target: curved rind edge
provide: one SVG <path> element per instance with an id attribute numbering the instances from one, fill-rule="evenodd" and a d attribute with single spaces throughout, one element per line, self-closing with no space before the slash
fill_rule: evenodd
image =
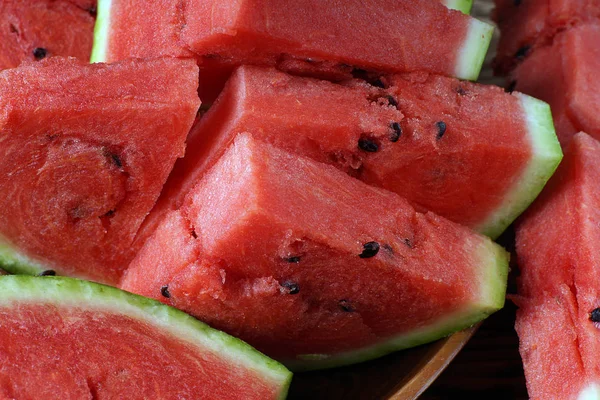
<path id="1" fill-rule="evenodd" d="M 447 8 L 460 11 L 465 14 L 470 14 L 472 8 L 473 2 L 473 0 L 442 0 L 443 3 Z"/>
<path id="2" fill-rule="evenodd" d="M 94 29 L 94 38 L 90 61 L 92 63 L 107 62 L 107 54 L 109 39 L 110 15 L 112 0 L 98 0 L 97 9 L 96 21 Z"/>
<path id="3" fill-rule="evenodd" d="M 0 267 L 6 271 L 13 274 L 19 274 L 36 275 L 46 270 L 51 269 L 44 266 L 44 265 L 32 260 L 21 254 L 0 237 Z"/>
<path id="4" fill-rule="evenodd" d="M 237 365 L 242 365 L 279 384 L 281 388 L 280 398 L 285 399 L 293 375 L 284 366 L 262 354 L 243 341 L 213 328 L 181 311 L 152 299 L 133 294 L 116 288 L 95 283 L 66 277 L 37 277 L 12 275 L 10 276 L 0 276 L 0 306 L 26 302 L 48 303 L 60 306 L 74 306 L 81 308 L 110 311 L 152 324 L 162 330 L 203 350 L 207 349 Z"/>
<path id="5" fill-rule="evenodd" d="M 458 50 L 455 74 L 456 78 L 474 81 L 478 79 L 481 70 L 493 35 L 494 27 L 490 24 L 478 20 L 474 18 L 470 18 L 470 22 L 465 40 L 459 52 Z"/>
<path id="6" fill-rule="evenodd" d="M 471 303 L 463 309 L 450 314 L 445 318 L 423 328 L 404 333 L 378 344 L 364 348 L 332 356 L 323 354 L 312 354 L 302 355 L 293 360 L 281 360 L 291 371 L 304 371 L 333 368 L 367 361 L 381 357 L 394 352 L 432 342 L 474 325 L 504 307 L 509 263 L 509 255 L 504 249 L 487 238 L 480 237 L 484 243 L 474 246 L 482 261 L 479 267 L 486 270 L 481 275 L 481 296 L 479 301 Z"/>
<path id="7" fill-rule="evenodd" d="M 505 197 L 502 205 L 480 226 L 476 230 L 494 239 L 498 237 L 519 215 L 524 212 L 537 197 L 556 170 L 563 156 L 562 150 L 556 134 L 549 105 L 542 101 L 520 93 L 514 93 L 521 103 L 527 125 L 528 134 L 532 152 L 530 160 L 514 187 Z"/>

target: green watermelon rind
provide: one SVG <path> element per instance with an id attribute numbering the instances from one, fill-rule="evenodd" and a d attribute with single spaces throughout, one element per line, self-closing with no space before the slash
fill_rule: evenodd
<path id="1" fill-rule="evenodd" d="M 502 248 L 488 239 L 484 239 L 484 244 L 478 246 L 477 250 L 482 260 L 481 269 L 487 271 L 487 275 L 482 273 L 480 286 L 481 300 L 477 303 L 471 304 L 463 309 L 453 313 L 435 323 L 389 339 L 384 342 L 365 348 L 349 352 L 334 355 L 320 354 L 306 354 L 298 356 L 293 360 L 279 360 L 293 371 L 304 371 L 333 368 L 354 364 L 378 358 L 397 351 L 429 343 L 470 327 L 504 307 L 510 255 Z"/>
<path id="2" fill-rule="evenodd" d="M 94 38 L 90 61 L 92 63 L 106 62 L 107 58 L 107 54 L 106 54 L 108 47 L 110 32 L 110 12 L 112 4 L 112 0 L 98 0 L 97 5 L 96 23 L 94 29 Z"/>
<path id="3" fill-rule="evenodd" d="M 530 160 L 514 187 L 505 197 L 501 206 L 480 225 L 476 230 L 494 239 L 498 237 L 521 213 L 525 211 L 540 193 L 561 162 L 563 155 L 560 144 L 557 138 L 549 105 L 542 101 L 520 93 L 513 93 L 521 102 L 527 124 L 532 153 Z"/>
<path id="4" fill-rule="evenodd" d="M 444 0 L 443 2 L 447 8 L 460 11 L 465 14 L 470 14 L 471 8 L 472 10 L 473 0 Z"/>
<path id="5" fill-rule="evenodd" d="M 474 81 L 478 79 L 481 70 L 493 35 L 494 27 L 486 22 L 471 18 L 464 43 L 457 53 L 457 60 L 455 72 L 455 76 L 460 79 Z"/>
<path id="6" fill-rule="evenodd" d="M 7 272 L 15 274 L 20 274 L 35 275 L 52 268 L 46 268 L 41 264 L 23 255 L 0 238 L 0 266 Z"/>
<path id="7" fill-rule="evenodd" d="M 152 299 L 133 294 L 113 287 L 76 279 L 63 277 L 46 277 L 16 276 L 0 276 L 0 306 L 8 306 L 30 302 L 37 304 L 52 304 L 59 307 L 76 307 L 80 309 L 114 312 L 148 324 L 172 335 L 176 338 L 197 347 L 202 351 L 209 351 L 219 355 L 222 359 L 235 365 L 241 365 L 278 384 L 281 389 L 279 399 L 286 399 L 293 374 L 281 364 L 269 358 L 241 340 L 213 328 L 181 311 Z"/>

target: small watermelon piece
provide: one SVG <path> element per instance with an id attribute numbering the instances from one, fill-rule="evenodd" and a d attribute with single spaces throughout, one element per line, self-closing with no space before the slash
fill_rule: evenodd
<path id="1" fill-rule="evenodd" d="M 63 0 L 29 0 L 24 2 L 17 0 L 3 0 L 0 4 L 0 70 L 17 67 L 21 62 L 39 60 L 52 56 L 72 56 L 84 61 L 89 60 L 93 41 L 93 33 L 95 20 L 91 2 L 78 2 L 88 4 L 80 4 L 76 2 Z M 82 5 L 90 6 L 84 9 Z"/>
<path id="2" fill-rule="evenodd" d="M 221 156 L 239 133 L 250 132 L 257 138 L 289 151 L 331 164 L 369 184 L 393 191 L 406 198 L 420 211 L 429 210 L 495 238 L 532 202 L 563 157 L 554 132 L 549 106 L 528 96 L 519 94 L 511 95 L 496 87 L 478 85 L 449 78 L 421 73 L 385 77 L 386 89 L 354 82 L 344 85 L 293 76 L 271 69 L 243 65 L 236 71 L 217 101 L 189 135 L 186 157 L 178 162 L 145 229 L 150 232 L 163 213 L 159 210 L 178 209 L 183 196 Z"/>
<path id="3" fill-rule="evenodd" d="M 50 277 L 0 276 L 0 363 L 0 397 L 26 399 L 84 398 L 159 399 L 285 399 L 292 374 L 278 363 L 266 357 L 241 341 L 215 330 L 182 312 L 152 300 L 121 291 L 115 288 L 68 278 Z"/>
<path id="4" fill-rule="evenodd" d="M 186 311 L 248 342 L 267 354 L 297 369 L 325 368 L 368 360 L 401 349 L 432 341 L 473 324 L 503 306 L 508 262 L 507 253 L 489 239 L 431 213 L 419 214 L 397 194 L 366 185 L 331 166 L 285 152 L 242 133 L 217 164 L 187 196 L 182 207 L 168 215 L 129 267 L 122 282 L 123 289 L 159 299 Z"/>
<path id="5" fill-rule="evenodd" d="M 596 358 L 599 350 L 598 333 L 600 318 L 593 313 L 600 307 L 598 258 L 600 239 L 600 212 L 596 206 L 600 201 L 600 143 L 582 132 L 574 136 L 565 152 L 565 159 L 541 196 L 527 212 L 517 228 L 516 247 L 521 271 L 518 302 L 520 309 L 517 321 L 529 390 L 532 398 L 546 399 L 548 393 L 554 393 L 553 398 L 595 399 L 599 397 L 600 387 L 600 364 Z M 573 390 L 581 397 L 571 396 Z"/>
<path id="6" fill-rule="evenodd" d="M 155 202 L 176 159 L 183 155 L 186 137 L 195 118 L 199 104 L 197 93 L 198 68 L 192 60 L 162 59 L 144 61 L 132 60 L 110 65 L 88 65 L 75 60 L 56 57 L 0 72 L 0 146 L 3 156 L 0 162 L 0 189 L 3 195 L 0 201 L 0 261 L 3 267 L 12 272 L 40 273 L 45 270 L 54 270 L 60 274 L 85 277 L 102 282 L 115 283 L 136 253 L 131 246 L 137 230 Z"/>
<path id="7" fill-rule="evenodd" d="M 496 0 L 496 10 L 493 17 L 496 21 L 502 33 L 497 51 L 495 68 L 498 73 L 505 74 L 524 59 L 535 51 L 539 47 L 552 43 L 553 39 L 556 34 L 582 22 L 589 22 L 597 20 L 600 16 L 600 3 L 595 0 L 564 0 L 530 1 Z"/>
<path id="8" fill-rule="evenodd" d="M 514 71 L 512 79 L 516 82 L 516 89 L 548 102 L 556 119 L 557 134 L 562 144 L 566 145 L 573 135 L 579 131 L 584 131 L 596 138 L 600 138 L 600 118 L 597 111 L 600 107 L 600 87 L 595 77 L 600 65 L 600 24 L 584 24 L 563 32 L 556 36 L 552 45 L 548 47 L 538 49 Z"/>

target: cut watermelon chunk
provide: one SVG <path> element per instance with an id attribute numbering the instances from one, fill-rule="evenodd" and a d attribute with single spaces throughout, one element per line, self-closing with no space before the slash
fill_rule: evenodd
<path id="1" fill-rule="evenodd" d="M 0 162 L 0 189 L 3 195 L 0 201 L 0 260 L 5 268 L 12 272 L 38 273 L 51 268 L 61 274 L 86 277 L 103 282 L 115 283 L 136 252 L 131 247 L 134 237 L 143 220 L 154 204 L 177 157 L 183 156 L 185 139 L 195 117 L 199 104 L 197 89 L 198 69 L 194 62 L 174 59 L 160 59 L 148 61 L 129 61 L 112 65 L 90 65 L 67 59 L 54 58 L 0 72 L 0 146 L 3 156 Z"/>
<path id="2" fill-rule="evenodd" d="M 158 399 L 208 398 L 213 399 L 285 399 L 292 374 L 275 361 L 269 359 L 239 340 L 213 329 L 182 312 L 148 299 L 124 292 L 114 288 L 68 278 L 46 277 L 0 276 L 0 363 L 0 397 L 26 399 L 83 398 Z"/>
<path id="3" fill-rule="evenodd" d="M 497 52 L 495 67 L 498 73 L 505 74 L 539 47 L 550 44 L 556 34 L 582 22 L 588 22 L 596 20 L 600 15 L 600 3 L 595 0 L 560 0 L 530 1 L 496 0 L 496 9 L 494 17 L 502 33 Z"/>
<path id="4" fill-rule="evenodd" d="M 355 0 L 343 2 L 262 0 L 248 0 L 233 2 L 218 0 L 194 0 L 162 2 L 155 7 L 140 8 L 138 3 L 130 0 L 100 0 L 92 62 L 109 62 L 126 58 L 165 55 L 181 57 L 196 56 L 201 67 L 201 89 L 203 101 L 212 101 L 225 82 L 228 71 L 241 64 L 276 65 L 286 68 L 290 59 L 302 63 L 309 63 L 300 68 L 300 75 L 323 76 L 314 72 L 324 66 L 326 74 L 334 71 L 343 72 L 351 66 L 369 70 L 396 72 L 423 70 L 471 80 L 477 79 L 494 29 L 489 25 L 445 7 L 438 1 L 404 2 L 389 0 L 370 2 Z M 467 9 L 470 2 L 465 0 L 446 1 L 455 8 Z"/>
<path id="5" fill-rule="evenodd" d="M 496 238 L 531 203 L 555 169 L 562 156 L 554 131 L 548 105 L 518 93 L 512 96 L 497 87 L 477 85 L 448 78 L 420 73 L 383 78 L 389 86 L 385 89 L 354 82 L 344 86 L 318 80 L 295 77 L 270 69 L 243 65 L 238 69 L 217 101 L 189 136 L 186 157 L 178 162 L 145 229 L 151 232 L 165 210 L 178 209 L 184 195 L 220 157 L 238 133 L 247 132 L 278 147 L 330 164 L 367 183 L 393 191 L 408 199 L 420 211 L 429 210 Z M 441 123 L 445 131 L 439 136 Z"/>
<path id="6" fill-rule="evenodd" d="M 596 138 L 600 138 L 600 117 L 597 111 L 600 107 L 600 84 L 596 78 L 596 74 L 600 67 L 600 24 L 587 24 L 570 29 L 556 36 L 553 45 L 549 47 L 538 49 L 514 71 L 513 78 L 516 83 L 516 89 L 548 102 L 551 107 L 557 123 L 557 135 L 564 146 L 577 131 L 585 131 Z"/>
<path id="7" fill-rule="evenodd" d="M 72 56 L 84 61 L 89 59 L 93 41 L 94 19 L 92 8 L 82 8 L 82 4 L 64 0 L 29 0 L 24 2 L 19 0 L 3 0 L 0 4 L 0 70 L 17 67 L 24 60 L 38 60 L 53 56 Z"/>
<path id="8" fill-rule="evenodd" d="M 491 240 L 433 214 L 417 214 L 405 200 L 393 193 L 366 185 L 330 166 L 288 153 L 242 134 L 216 165 L 188 195 L 181 209 L 170 213 L 130 266 L 121 285 L 125 289 L 159 299 L 184 310 L 247 341 L 266 353 L 297 369 L 324 368 L 364 361 L 397 350 L 429 342 L 471 325 L 503 306 L 507 269 L 507 254 Z M 164 297 L 165 286 L 170 294 Z"/>
<path id="9" fill-rule="evenodd" d="M 600 285 L 597 255 L 600 251 L 600 212 L 596 206 L 600 201 L 600 143 L 583 133 L 575 135 L 565 153 L 565 159 L 548 186 L 518 226 L 516 239 L 521 275 L 519 283 L 519 304 L 522 309 L 518 314 L 517 327 L 521 339 L 529 390 L 533 398 L 549 398 L 542 393 L 555 393 L 555 398 L 577 398 L 573 396 L 560 395 L 566 390 L 576 390 L 580 395 L 579 399 L 597 399 L 600 383 L 600 363 L 596 360 L 599 349 L 598 333 L 600 318 L 594 311 L 600 307 Z M 546 346 L 540 332 L 549 335 L 552 330 L 554 346 Z M 548 381 L 542 378 L 547 375 Z"/>

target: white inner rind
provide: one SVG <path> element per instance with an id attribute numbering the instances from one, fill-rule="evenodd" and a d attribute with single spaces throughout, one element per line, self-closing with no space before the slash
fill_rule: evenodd
<path id="1" fill-rule="evenodd" d="M 457 10 L 462 12 L 465 14 L 470 14 L 471 8 L 472 8 L 473 0 L 442 0 L 442 2 L 447 8 Z"/>
<path id="2" fill-rule="evenodd" d="M 37 304 L 52 304 L 58 307 L 70 307 L 88 310 L 95 310 L 127 316 L 150 325 L 198 348 L 200 352 L 209 351 L 217 355 L 227 363 L 255 371 L 262 377 L 278 384 L 281 388 L 281 399 L 285 398 L 292 375 L 284 366 L 262 354 L 241 340 L 214 329 L 183 312 L 154 300 L 136 295 L 111 287 L 69 278 L 55 277 L 0 276 L 0 306 L 10 307 L 16 304 L 30 303 Z"/>
<path id="3" fill-rule="evenodd" d="M 592 383 L 582 390 L 577 398 L 577 400 L 600 400 L 600 388 L 596 383 Z"/>
<path id="4" fill-rule="evenodd" d="M 471 326 L 484 319 L 504 306 L 509 262 L 509 254 L 501 247 L 486 238 L 481 243 L 473 246 L 482 261 L 476 266 L 482 274 L 478 275 L 480 281 L 480 291 L 478 299 L 465 305 L 463 309 L 454 312 L 430 325 L 406 332 L 369 347 L 332 355 L 324 354 L 307 354 L 298 356 L 296 360 L 283 360 L 284 364 L 295 371 L 331 368 L 353 364 L 377 358 L 393 352 L 413 347 L 434 341 Z M 481 240 L 478 236 L 477 240 Z"/>
<path id="5" fill-rule="evenodd" d="M 474 81 L 478 79 L 484 60 L 492 38 L 494 26 L 471 17 L 466 37 L 461 49 L 458 52 L 455 74 L 457 78 Z"/>
<path id="6" fill-rule="evenodd" d="M 51 269 L 38 262 L 27 257 L 17 251 L 7 243 L 7 241 L 0 236 L 0 267 L 4 268 L 7 271 L 12 273 L 23 274 L 36 275 L 46 270 Z"/>
<path id="7" fill-rule="evenodd" d="M 521 103 L 527 125 L 528 135 L 531 148 L 531 158 L 513 188 L 505 197 L 503 202 L 493 214 L 480 226 L 476 230 L 492 238 L 496 238 L 535 200 L 562 160 L 563 154 L 555 132 L 550 107 L 545 103 L 532 97 L 519 93 L 514 93 Z"/>
<path id="8" fill-rule="evenodd" d="M 112 4 L 112 0 L 98 0 L 96 20 L 94 31 L 94 41 L 90 61 L 91 63 L 106 62 L 107 60 L 107 54 L 109 43 L 110 13 Z"/>

